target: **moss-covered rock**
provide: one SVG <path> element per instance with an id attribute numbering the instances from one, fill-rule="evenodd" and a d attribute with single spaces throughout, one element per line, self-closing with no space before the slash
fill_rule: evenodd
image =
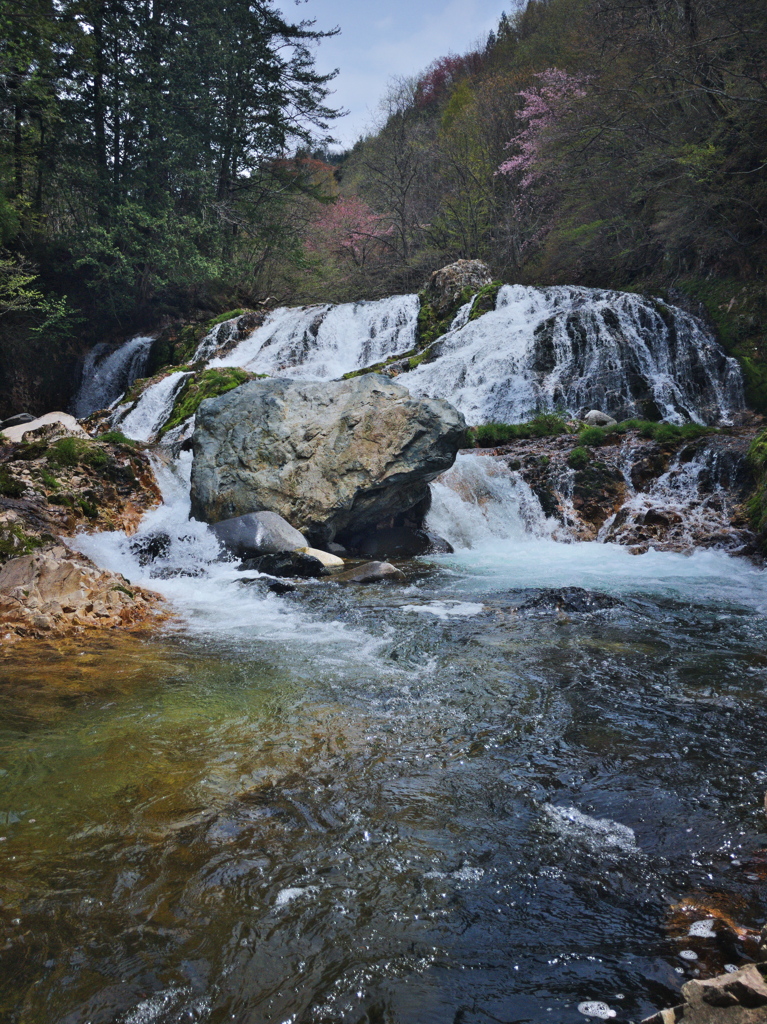
<path id="1" fill-rule="evenodd" d="M 196 413 L 202 401 L 224 394 L 248 381 L 265 377 L 234 367 L 221 367 L 203 370 L 188 378 L 176 397 L 170 417 L 161 430 L 161 435 L 180 424 Z"/>

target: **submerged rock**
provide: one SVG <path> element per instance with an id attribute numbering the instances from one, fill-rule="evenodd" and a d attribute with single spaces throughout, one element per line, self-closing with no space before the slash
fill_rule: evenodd
<path id="1" fill-rule="evenodd" d="M 132 585 L 123 576 L 99 568 L 83 555 L 60 546 L 53 546 L 7 562 L 0 570 L 0 631 L 5 639 L 29 636 L 65 635 L 91 628 L 135 628 L 155 623 L 164 614 L 161 596 Z"/>
<path id="2" fill-rule="evenodd" d="M 612 608 L 624 605 L 621 600 L 607 595 L 593 592 L 577 587 L 565 587 L 552 590 L 547 590 L 517 607 L 516 612 L 520 614 L 583 613 L 588 613 Z"/>
<path id="3" fill-rule="evenodd" d="M 244 560 L 238 568 L 238 571 L 254 571 L 278 577 L 319 578 L 330 575 L 330 571 L 320 559 L 304 552 L 289 551 L 280 553 L 264 554 L 257 557 Z"/>
<path id="4" fill-rule="evenodd" d="M 372 561 L 352 569 L 339 573 L 334 574 L 334 580 L 338 582 L 363 584 L 387 580 L 404 579 L 404 573 L 388 562 Z"/>
<path id="5" fill-rule="evenodd" d="M 221 521 L 211 525 L 211 529 L 221 545 L 228 553 L 240 558 L 249 558 L 266 554 L 278 554 L 297 550 L 306 547 L 306 539 L 284 519 L 274 512 L 262 511 Z"/>
<path id="6" fill-rule="evenodd" d="M 350 539 L 351 548 L 360 556 L 376 559 L 397 558 L 409 558 L 434 553 L 453 553 L 453 547 L 442 538 L 424 529 L 411 529 L 404 527 L 387 527 Z"/>
<path id="7" fill-rule="evenodd" d="M 323 547 L 339 536 L 389 525 L 428 497 L 428 483 L 452 465 L 465 437 L 465 420 L 445 400 L 413 399 L 405 388 L 377 374 L 327 383 L 307 383 L 276 379 L 248 383 L 225 395 L 201 404 L 193 440 L 192 515 L 211 524 L 232 517 L 266 510 L 278 513 L 308 535 L 311 543 Z"/>

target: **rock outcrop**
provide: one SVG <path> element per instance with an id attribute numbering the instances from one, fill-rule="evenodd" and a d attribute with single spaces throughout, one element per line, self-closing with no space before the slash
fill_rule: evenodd
<path id="1" fill-rule="evenodd" d="M 643 1024 L 763 1024 L 767 1019 L 767 967 L 752 964 L 740 970 L 709 979 L 688 981 L 682 988 L 684 1003 L 674 1008 L 661 1011 L 646 1020 Z"/>
<path id="2" fill-rule="evenodd" d="M 337 537 L 390 525 L 422 502 L 426 509 L 429 482 L 452 465 L 464 441 L 466 425 L 462 415 L 444 400 L 414 399 L 405 388 L 377 374 L 328 383 L 308 383 L 277 379 L 250 382 L 223 396 L 201 404 L 193 439 L 192 516 L 211 523 L 256 511 L 278 512 L 320 548 Z"/>
<path id="3" fill-rule="evenodd" d="M 432 274 L 425 288 L 426 297 L 437 314 L 447 311 L 456 303 L 467 288 L 476 292 L 492 282 L 492 275 L 489 267 L 483 261 L 463 259 L 440 269 Z"/>
<path id="4" fill-rule="evenodd" d="M 7 562 L 0 570 L 0 636 L 6 641 L 21 637 L 34 637 L 80 633 L 88 629 L 118 628 L 122 630 L 152 625 L 165 616 L 160 596 L 132 585 L 122 576 L 99 568 L 82 554 L 71 551 L 62 545 L 55 545 Z"/>

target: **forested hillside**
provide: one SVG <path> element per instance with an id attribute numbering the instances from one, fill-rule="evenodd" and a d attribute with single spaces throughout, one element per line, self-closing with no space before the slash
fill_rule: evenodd
<path id="1" fill-rule="evenodd" d="M 0 324 L 4 393 L 18 383 L 18 401 L 31 402 L 30 381 L 37 375 L 46 391 L 51 363 L 66 377 L 81 338 L 100 340 L 155 323 L 165 314 L 225 304 L 235 295 L 254 303 L 271 264 L 301 259 L 302 245 L 301 203 L 317 192 L 316 168 L 286 157 L 306 142 L 323 138 L 334 113 L 327 105 L 329 78 L 315 73 L 313 44 L 323 37 L 310 23 L 287 24 L 267 0 L 4 0 L 0 9 L 0 100 L 2 107 L 0 222 Z"/>
<path id="2" fill-rule="evenodd" d="M 2 61 L 2 324 L 33 326 L 26 351 L 119 334 L 198 307 L 215 312 L 274 296 L 281 302 L 360 298 L 418 289 L 430 271 L 457 258 L 483 258 L 504 281 L 598 285 L 663 293 L 706 309 L 745 368 L 751 401 L 763 408 L 767 402 L 765 265 L 767 261 L 767 7 L 759 0 L 531 0 L 467 55 L 446 55 L 415 78 L 393 82 L 375 130 L 339 158 L 326 155 L 329 81 L 314 71 L 311 46 L 322 35 L 310 25 L 287 25 L 268 3 L 126 0 L 25 0 L 24 18 L 14 18 L 5 0 Z"/>

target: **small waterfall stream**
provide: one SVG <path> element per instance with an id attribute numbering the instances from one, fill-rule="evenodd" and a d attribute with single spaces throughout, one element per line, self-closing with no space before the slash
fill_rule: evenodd
<path id="1" fill-rule="evenodd" d="M 106 344 L 98 344 L 88 353 L 83 366 L 80 386 L 71 406 L 72 413 L 81 420 L 96 411 L 110 407 L 136 379 L 142 377 L 145 372 L 154 338 L 149 336 L 137 336 L 116 349 Z"/>

